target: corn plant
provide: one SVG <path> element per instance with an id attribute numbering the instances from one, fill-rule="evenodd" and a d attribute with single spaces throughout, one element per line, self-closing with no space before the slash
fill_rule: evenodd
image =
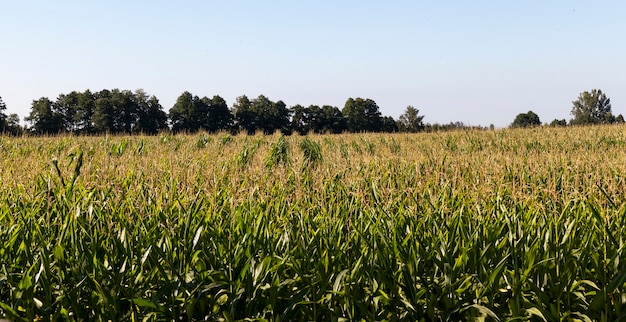
<path id="1" fill-rule="evenodd" d="M 58 136 L 31 138 L 0 137 L 0 317 L 15 321 L 50 320 L 148 320 L 369 321 L 552 320 L 615 321 L 626 317 L 626 195 L 626 142 L 623 125 L 569 128 L 546 128 L 418 134 L 360 134 L 293 136 L 237 136 L 222 134 L 102 137 Z"/>

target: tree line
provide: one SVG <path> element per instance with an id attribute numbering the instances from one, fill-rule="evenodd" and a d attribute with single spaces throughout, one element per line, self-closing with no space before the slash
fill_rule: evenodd
<path id="1" fill-rule="evenodd" d="M 624 117 L 620 114 L 617 116 L 613 115 L 612 108 L 610 100 L 605 93 L 598 89 L 593 90 L 580 93 L 577 99 L 572 102 L 573 106 L 571 112 L 573 118 L 569 120 L 569 125 L 583 125 L 606 124 L 624 123 Z M 518 114 L 511 125 L 511 127 L 526 127 L 541 126 L 542 123 L 538 115 L 532 111 Z M 564 119 L 555 119 L 546 125 L 553 126 L 567 126 L 568 122 Z"/>
<path id="2" fill-rule="evenodd" d="M 0 134 L 5 133 L 15 135 L 21 134 L 23 130 L 20 126 L 19 121 L 19 116 L 16 114 L 12 114 L 6 115 L 5 113 L 6 109 L 6 105 L 0 96 Z"/>
<path id="3" fill-rule="evenodd" d="M 110 90 L 105 89 L 98 92 L 85 91 L 60 94 L 55 101 L 43 97 L 32 102 L 30 114 L 24 119 L 29 125 L 21 128 L 18 114 L 5 115 L 6 105 L 0 96 L 0 133 L 18 135 L 23 133 L 44 134 L 72 133 L 79 134 L 121 133 L 132 134 L 155 134 L 161 131 L 188 132 L 206 131 L 212 133 L 223 131 L 252 134 L 259 132 L 270 134 L 278 131 L 285 134 L 298 133 L 302 135 L 309 133 L 378 132 L 426 132 L 462 129 L 488 129 L 480 126 L 468 126 L 461 122 L 452 122 L 448 124 L 426 124 L 416 108 L 409 105 L 396 121 L 392 116 L 382 116 L 380 109 L 373 99 L 349 98 L 342 109 L 328 105 L 296 105 L 289 107 L 282 101 L 273 101 L 263 95 L 251 99 L 244 95 L 236 98 L 231 108 L 220 95 L 199 97 L 186 91 L 179 96 L 167 114 L 156 97 L 140 89 L 134 91 L 114 89 Z M 564 119 L 556 119 L 545 125 L 557 126 L 624 123 L 623 115 L 613 116 L 610 100 L 600 89 L 582 92 L 573 103 L 571 113 L 574 117 L 568 122 Z M 510 127 L 529 127 L 542 125 L 539 116 L 531 110 L 517 115 Z"/>
<path id="4" fill-rule="evenodd" d="M 35 134 L 53 134 L 64 133 L 87 134 L 115 133 L 136 134 L 155 134 L 161 131 L 188 132 L 206 131 L 212 133 L 223 131 L 252 134 L 259 132 L 270 134 L 278 131 L 285 134 L 364 132 L 415 132 L 424 130 L 423 116 L 413 106 L 408 106 L 405 112 L 397 121 L 389 116 L 382 116 L 379 106 L 373 99 L 349 98 L 342 109 L 328 105 L 311 105 L 306 107 L 299 104 L 289 107 L 282 101 L 274 101 L 263 95 L 251 99 L 244 95 L 236 98 L 231 108 L 219 94 L 212 97 L 200 97 L 187 91 L 182 93 L 167 114 L 157 98 L 140 89 L 135 91 L 114 89 L 110 90 L 105 89 L 97 92 L 86 91 L 61 94 L 53 101 L 45 97 L 33 101 L 29 115 L 24 119 L 29 125 L 21 130 Z M 0 109 L 2 115 L 0 132 L 14 133 L 19 127 L 19 118 L 6 116 L 2 113 L 6 107 L 3 102 Z"/>

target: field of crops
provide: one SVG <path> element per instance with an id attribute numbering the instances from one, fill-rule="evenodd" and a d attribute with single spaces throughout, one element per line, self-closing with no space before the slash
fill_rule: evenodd
<path id="1" fill-rule="evenodd" d="M 626 317 L 626 126 L 575 127 L 420 134 L 351 134 L 331 136 L 275 136 L 187 135 L 20 138 L 0 137 L 0 316 L 13 320 L 213 320 L 326 321 L 547 320 L 614 321 Z"/>

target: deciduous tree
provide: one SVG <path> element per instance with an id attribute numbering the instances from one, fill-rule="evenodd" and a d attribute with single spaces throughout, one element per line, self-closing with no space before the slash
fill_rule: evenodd
<path id="1" fill-rule="evenodd" d="M 542 125 L 540 119 L 538 115 L 532 111 L 528 111 L 527 113 L 522 113 L 518 114 L 511 125 L 511 127 L 529 127 Z"/>
<path id="2" fill-rule="evenodd" d="M 283 101 L 274 102 L 265 96 L 260 94 L 256 99 L 250 100 L 244 95 L 237 98 L 233 106 L 233 114 L 235 119 L 235 123 L 238 130 L 247 132 L 248 134 L 252 134 L 259 130 L 263 131 L 266 134 L 271 134 L 278 130 L 284 133 L 290 132 L 290 116 L 291 112 Z"/>
<path id="3" fill-rule="evenodd" d="M 303 107 L 302 105 L 295 105 L 290 110 L 292 114 L 292 122 L 291 120 L 292 129 L 303 135 L 304 135 L 310 132 L 319 133 L 342 133 L 345 129 L 345 122 L 341 110 L 334 106 L 326 105 L 320 107 L 317 105 L 311 105 L 307 107 Z"/>
<path id="4" fill-rule="evenodd" d="M 397 122 L 390 116 L 386 116 L 382 117 L 382 126 L 381 130 L 382 132 L 391 133 L 398 132 L 399 128 Z"/>
<path id="5" fill-rule="evenodd" d="M 173 107 L 169 111 L 169 116 L 173 131 L 176 132 L 187 130 L 188 131 L 196 131 L 199 127 L 194 117 L 194 112 L 195 108 L 194 103 L 198 96 L 194 97 L 189 91 L 185 91 L 178 97 Z"/>
<path id="6" fill-rule="evenodd" d="M 413 133 L 425 130 L 424 129 L 424 125 L 423 120 L 425 116 L 423 115 L 419 115 L 419 110 L 409 104 L 403 114 L 401 114 L 398 120 L 398 127 L 400 131 L 405 132 L 409 132 Z"/>
<path id="7" fill-rule="evenodd" d="M 170 120 L 172 124 L 172 128 L 175 132 L 182 131 L 186 131 L 195 132 L 199 130 L 204 130 L 210 132 L 214 132 L 230 129 L 232 121 L 232 115 L 224 99 L 217 95 L 210 99 L 207 96 L 200 98 L 186 91 L 180 95 L 175 104 L 170 110 Z"/>
<path id="8" fill-rule="evenodd" d="M 205 127 L 206 130 L 210 132 L 215 132 L 225 130 L 230 130 L 232 125 L 233 117 L 229 108 L 226 102 L 221 96 L 214 95 L 210 102 L 210 106 L 208 112 L 208 123 Z"/>
<path id="9" fill-rule="evenodd" d="M 573 101 L 573 107 L 571 113 L 574 117 L 569 123 L 577 125 L 598 124 L 603 124 L 614 123 L 616 120 L 611 111 L 611 107 L 610 98 L 607 97 L 605 93 L 598 89 L 594 89 L 590 92 L 586 91 L 580 94 L 577 100 Z"/>
<path id="10" fill-rule="evenodd" d="M 283 101 L 274 102 L 265 96 L 260 94 L 257 98 L 252 100 L 250 108 L 254 114 L 255 122 L 258 126 L 257 129 L 261 130 L 266 134 L 271 134 L 278 130 L 284 133 L 289 131 L 290 112 Z"/>
<path id="11" fill-rule="evenodd" d="M 567 126 L 567 121 L 564 119 L 554 119 L 549 125 L 553 127 L 562 127 Z"/>
<path id="12" fill-rule="evenodd" d="M 232 112 L 234 117 L 236 130 L 240 131 L 244 131 L 250 134 L 254 134 L 258 127 L 255 113 L 252 109 L 251 102 L 245 94 L 241 96 L 237 97 L 233 105 Z"/>
<path id="13" fill-rule="evenodd" d="M 94 130 L 99 133 L 110 132 L 117 132 L 118 128 L 117 123 L 117 118 L 115 116 L 116 112 L 113 100 L 113 95 L 111 91 L 104 89 L 99 92 L 95 93 L 94 98 L 95 96 L 93 119 Z"/>
<path id="14" fill-rule="evenodd" d="M 322 116 L 324 121 L 320 130 L 320 133 L 331 133 L 338 134 L 346 131 L 347 126 L 346 121 L 340 109 L 334 106 L 324 105 L 322 108 Z"/>
<path id="15" fill-rule="evenodd" d="M 299 104 L 298 104 L 291 107 L 290 109 L 292 117 L 291 116 L 291 121 L 290 125 L 292 130 L 297 132 L 301 135 L 304 135 L 311 131 L 310 118 L 310 112 L 309 108 L 307 108 Z"/>
<path id="16" fill-rule="evenodd" d="M 24 119 L 31 124 L 31 130 L 36 133 L 41 134 L 57 134 L 64 130 L 63 125 L 63 120 L 62 116 L 53 110 L 53 102 L 46 97 L 43 97 L 32 102 L 30 115 Z"/>
<path id="17" fill-rule="evenodd" d="M 351 132 L 380 132 L 382 129 L 382 118 L 378 106 L 374 100 L 359 98 L 354 99 L 350 97 L 346 102 L 342 112 L 343 115 L 346 120 L 347 129 Z"/>
<path id="18" fill-rule="evenodd" d="M 19 122 L 20 120 L 18 115 L 14 113 L 7 115 L 6 122 L 6 126 L 4 130 L 5 132 L 10 134 L 13 135 L 19 135 L 23 133 L 23 129 L 20 125 Z"/>

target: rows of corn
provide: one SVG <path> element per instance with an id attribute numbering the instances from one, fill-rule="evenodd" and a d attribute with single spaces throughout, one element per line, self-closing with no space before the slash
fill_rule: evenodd
<path id="1" fill-rule="evenodd" d="M 323 321 L 544 320 L 614 321 L 626 317 L 626 128 L 618 126 L 588 128 L 509 130 L 420 134 L 377 134 L 322 136 L 243 136 L 196 134 L 190 135 L 10 138 L 0 136 L 0 316 L 15 321 L 46 320 L 214 320 Z"/>

